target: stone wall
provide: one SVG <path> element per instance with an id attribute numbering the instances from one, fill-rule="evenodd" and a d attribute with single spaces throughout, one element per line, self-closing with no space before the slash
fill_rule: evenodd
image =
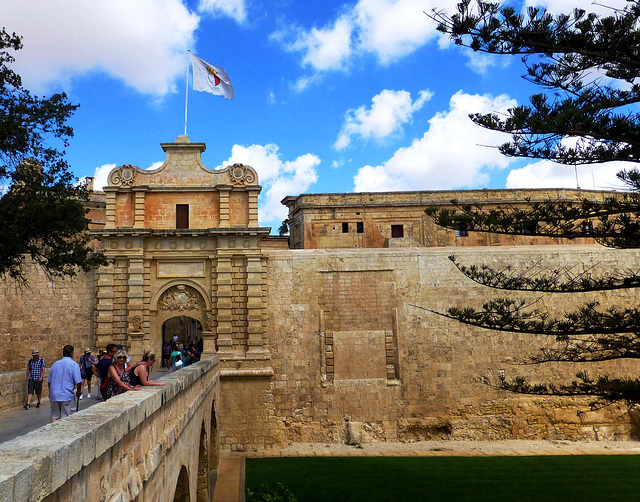
<path id="1" fill-rule="evenodd" d="M 588 399 L 556 399 L 527 397 L 494 390 L 478 381 L 483 375 L 496 379 L 502 369 L 508 378 L 521 374 L 533 381 L 567 381 L 583 368 L 594 374 L 637 376 L 639 362 L 621 361 L 590 365 L 552 363 L 536 366 L 515 366 L 516 358 L 555 341 L 542 336 L 502 333 L 472 328 L 431 313 L 420 307 L 442 311 L 451 306 L 481 306 L 483 301 L 500 293 L 478 285 L 463 276 L 448 259 L 452 249 L 413 249 L 390 250 L 324 251 L 268 251 L 268 300 L 270 348 L 275 376 L 271 383 L 272 397 L 281 432 L 287 441 L 345 441 L 347 428 L 359 430 L 360 441 L 412 441 L 431 438 L 472 439 L 539 438 L 599 438 L 626 437 L 632 430 L 633 418 L 617 406 L 589 412 Z M 528 266 L 540 262 L 543 266 L 596 267 L 596 271 L 619 268 L 638 269 L 640 261 L 635 251 L 610 250 L 594 246 L 566 247 L 494 248 L 454 250 L 464 264 L 487 262 L 499 268 L 510 264 Z M 604 305 L 637 305 L 638 291 L 621 290 L 605 293 L 526 295 L 536 306 L 557 315 L 588 299 L 598 298 Z"/>
<path id="2" fill-rule="evenodd" d="M 27 398 L 27 394 L 26 369 L 20 371 L 16 371 L 0 373 L 0 411 L 25 405 Z M 48 395 L 48 386 L 46 382 L 48 374 L 48 370 L 46 370 L 43 380 L 42 397 L 47 399 Z M 32 403 L 36 403 L 38 398 L 34 395 Z"/>
<path id="3" fill-rule="evenodd" d="M 27 264 L 28 284 L 21 286 L 10 279 L 0 283 L 0 341 L 3 347 L 0 359 L 0 372 L 19 370 L 26 370 L 27 361 L 31 358 L 31 351 L 37 347 L 48 368 L 62 356 L 62 347 L 67 344 L 74 344 L 77 358 L 85 348 L 95 349 L 94 322 L 95 286 L 93 274 L 79 274 L 76 278 L 51 280 L 37 267 Z"/>
<path id="4" fill-rule="evenodd" d="M 215 400 L 218 396 L 218 358 L 210 358 L 162 378 L 170 385 L 163 387 L 147 387 L 140 391 L 127 393 L 81 411 L 67 418 L 0 445 L 0 500 L 45 500 L 50 502 L 76 500 L 88 501 L 117 500 L 123 501 L 138 500 L 168 501 L 177 500 L 209 500 L 209 471 L 217 468 L 208 462 L 212 450 L 218 446 L 210 443 L 210 438 L 215 438 Z"/>

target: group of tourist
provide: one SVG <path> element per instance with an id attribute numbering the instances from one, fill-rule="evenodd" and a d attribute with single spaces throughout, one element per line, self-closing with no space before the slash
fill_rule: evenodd
<path id="1" fill-rule="evenodd" d="M 74 359 L 74 347 L 70 345 L 63 346 L 63 357 L 52 365 L 47 380 L 48 384 L 52 423 L 77 411 L 78 403 L 83 395 L 83 381 L 87 382 L 87 398 L 91 398 L 91 381 L 94 374 L 100 381 L 98 399 L 105 400 L 128 391 L 138 391 L 144 386 L 163 385 L 168 384 L 149 380 L 150 370 L 156 359 L 155 354 L 147 349 L 140 361 L 132 365 L 128 365 L 128 355 L 122 348 L 110 342 L 106 347 L 105 352 L 101 350 L 96 361 L 90 349 L 86 349 L 77 363 Z M 34 392 L 37 397 L 37 408 L 41 406 L 42 383 L 46 364 L 35 348 L 28 363 L 26 376 L 28 391 L 27 403 L 23 407 L 29 411 Z"/>
<path id="2" fill-rule="evenodd" d="M 196 344 L 192 343 L 186 346 L 174 340 L 173 343 L 165 341 L 162 351 L 162 367 L 175 371 L 183 367 L 194 363 L 200 360 L 200 355 L 201 351 Z"/>

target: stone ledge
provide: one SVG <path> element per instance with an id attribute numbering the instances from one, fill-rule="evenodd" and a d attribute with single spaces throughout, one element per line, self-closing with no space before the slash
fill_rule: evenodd
<path id="1" fill-rule="evenodd" d="M 176 397 L 209 371 L 219 371 L 218 358 L 214 356 L 162 377 L 160 381 L 167 383 L 166 387 L 148 387 L 136 392 L 128 392 L 74 414 L 68 418 L 47 425 L 27 434 L 1 444 L 0 449 L 0 501 L 23 500 L 40 500 L 60 487 L 81 470 L 83 466 L 87 466 L 111 448 L 167 402 Z"/>

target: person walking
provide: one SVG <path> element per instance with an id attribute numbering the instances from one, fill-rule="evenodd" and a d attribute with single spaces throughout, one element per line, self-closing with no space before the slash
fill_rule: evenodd
<path id="1" fill-rule="evenodd" d="M 49 396 L 51 408 L 51 422 L 64 418 L 77 411 L 75 396 L 80 396 L 82 392 L 82 379 L 79 366 L 73 359 L 74 347 L 66 344 L 63 348 L 63 358 L 57 361 L 52 366 L 48 378 Z M 75 395 L 74 388 L 76 389 Z"/>
<path id="2" fill-rule="evenodd" d="M 37 408 L 41 407 L 41 399 L 43 379 L 44 372 L 46 365 L 44 360 L 39 355 L 39 351 L 35 348 L 32 352 L 32 358 L 28 361 L 26 373 L 26 378 L 28 389 L 27 403 L 23 406 L 26 410 L 30 409 L 31 402 L 34 392 L 37 394 Z"/>
<path id="3" fill-rule="evenodd" d="M 91 398 L 91 382 L 93 375 L 93 367 L 96 363 L 95 359 L 91 352 L 92 351 L 88 348 L 84 350 L 84 355 L 80 357 L 79 364 L 81 374 L 83 381 L 86 381 L 87 393 L 87 398 Z M 83 398 L 82 393 L 79 397 L 79 400 Z"/>

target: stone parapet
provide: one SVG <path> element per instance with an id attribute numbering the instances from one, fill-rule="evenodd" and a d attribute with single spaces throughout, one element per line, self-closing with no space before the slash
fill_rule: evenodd
<path id="1" fill-rule="evenodd" d="M 196 478 L 200 468 L 209 466 L 209 449 L 218 447 L 206 443 L 216 435 L 211 429 L 214 397 L 218 394 L 219 373 L 217 357 L 212 357 L 165 376 L 160 380 L 167 383 L 167 387 L 146 387 L 136 392 L 131 391 L 0 445 L 0 501 L 39 500 L 57 501 L 76 500 L 173 500 L 175 490 L 187 491 L 187 499 L 196 500 L 196 492 L 208 492 L 208 482 Z M 185 487 L 178 482 L 183 470 L 192 474 Z"/>

